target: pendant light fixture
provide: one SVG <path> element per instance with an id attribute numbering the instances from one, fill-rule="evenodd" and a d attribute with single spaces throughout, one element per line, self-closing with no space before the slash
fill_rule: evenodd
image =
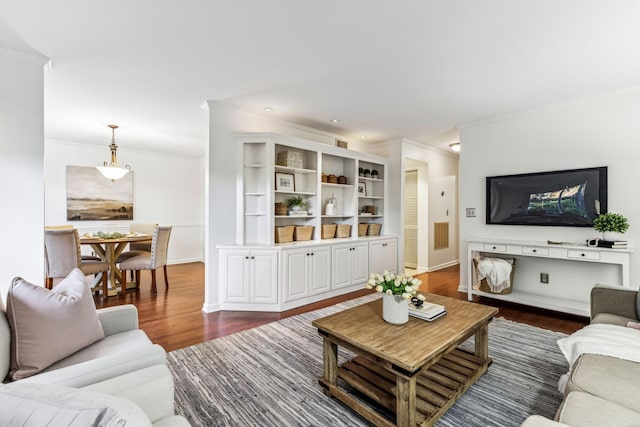
<path id="1" fill-rule="evenodd" d="M 116 153 L 118 147 L 115 142 L 115 129 L 119 128 L 117 125 L 108 125 L 112 130 L 112 141 L 109 147 L 111 151 L 111 159 L 110 163 L 104 162 L 103 166 L 98 166 L 97 168 L 101 173 L 105 177 L 113 182 L 125 176 L 132 168 L 128 165 L 124 167 L 120 167 L 117 162 Z"/>

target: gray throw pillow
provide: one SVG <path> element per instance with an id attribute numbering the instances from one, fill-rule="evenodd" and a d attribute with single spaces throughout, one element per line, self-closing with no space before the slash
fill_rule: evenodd
<path id="1" fill-rule="evenodd" d="M 19 277 L 14 279 L 9 289 L 7 300 L 7 316 L 11 329 L 11 366 L 9 377 L 14 380 L 24 378 L 38 373 L 52 364 L 97 341 L 104 338 L 104 332 L 96 313 L 96 308 L 91 291 L 83 273 L 78 269 L 74 269 L 67 277 L 51 290 L 30 283 Z"/>

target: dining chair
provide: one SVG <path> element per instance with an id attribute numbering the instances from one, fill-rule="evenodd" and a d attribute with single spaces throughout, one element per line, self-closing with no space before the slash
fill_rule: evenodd
<path id="1" fill-rule="evenodd" d="M 148 242 L 133 242 L 129 244 L 129 250 L 123 253 L 118 257 L 117 262 L 118 263 L 135 256 L 140 255 L 150 254 L 151 250 L 152 242 L 146 241 Z M 148 235 L 153 235 L 155 228 L 158 224 L 144 223 L 130 223 L 130 231 Z M 134 270 L 131 270 L 131 279 L 133 279 Z"/>
<path id="2" fill-rule="evenodd" d="M 150 270 L 152 282 L 151 291 L 153 294 L 157 294 L 156 277 L 156 269 L 163 266 L 165 281 L 165 288 L 169 287 L 166 262 L 167 260 L 168 247 L 172 226 L 156 226 L 153 234 L 150 253 L 144 253 L 133 256 L 119 263 L 119 267 L 122 272 L 121 291 L 123 295 L 126 291 L 126 270 L 132 270 L 136 272 L 136 278 L 138 289 L 140 285 L 140 270 Z"/>
<path id="3" fill-rule="evenodd" d="M 45 248 L 45 268 L 46 276 L 45 280 L 47 289 L 53 289 L 53 283 L 55 278 L 65 278 L 74 268 L 78 268 L 86 275 L 101 275 L 103 296 L 105 299 L 108 295 L 108 276 L 109 264 L 105 262 L 92 260 L 84 261 L 81 259 L 80 248 L 80 240 L 78 230 L 74 228 L 65 228 L 49 229 L 45 228 L 45 234 L 44 238 Z"/>
<path id="4" fill-rule="evenodd" d="M 75 227 L 71 224 L 65 224 L 61 225 L 49 225 L 45 226 L 45 230 L 49 230 L 72 229 Z M 92 255 L 87 255 L 81 254 L 81 261 L 102 261 L 99 257 Z"/>

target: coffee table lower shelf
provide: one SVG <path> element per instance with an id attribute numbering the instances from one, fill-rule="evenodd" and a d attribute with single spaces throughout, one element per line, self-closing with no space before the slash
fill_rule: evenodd
<path id="1" fill-rule="evenodd" d="M 466 350 L 458 348 L 445 355 L 435 364 L 419 373 L 416 379 L 416 426 L 431 427 L 454 404 L 461 395 L 487 371 L 491 359 L 483 360 Z M 361 356 L 357 356 L 338 367 L 338 378 L 367 399 L 374 402 L 379 410 L 374 412 L 371 405 L 365 405 L 363 401 L 353 396 L 345 390 L 330 383 L 321 377 L 319 381 L 326 390 L 326 394 L 336 398 L 376 425 L 387 426 L 396 425 L 393 421 L 383 415 L 385 411 L 393 416 L 396 412 L 396 374 L 381 365 Z"/>

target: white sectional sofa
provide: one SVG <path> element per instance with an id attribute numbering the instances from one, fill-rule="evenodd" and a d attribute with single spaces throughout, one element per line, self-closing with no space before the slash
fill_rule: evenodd
<path id="1" fill-rule="evenodd" d="M 153 344 L 144 332 L 138 328 L 137 309 L 132 304 L 96 310 L 106 337 L 57 362 L 35 375 L 11 382 L 7 380 L 0 387 L 0 407 L 30 408 L 39 417 L 59 417 L 67 411 L 64 405 L 67 401 L 75 409 L 87 407 L 95 408 L 96 402 L 102 402 L 105 410 L 116 411 L 120 408 L 126 407 L 124 419 L 130 416 L 128 425 L 143 425 L 140 417 L 155 427 L 182 427 L 190 425 L 182 416 L 176 416 L 174 410 L 174 384 L 172 375 L 166 364 L 166 353 L 161 346 Z M 5 379 L 10 369 L 11 333 L 4 306 L 0 298 L 0 375 Z M 0 412 L 0 425 L 12 425 L 14 420 L 1 418 L 9 413 Z M 39 396 L 39 401 L 33 396 Z"/>
<path id="2" fill-rule="evenodd" d="M 640 336 L 638 332 L 625 327 L 628 322 L 638 322 L 640 318 L 640 293 L 636 290 L 626 288 L 597 285 L 591 290 L 591 325 L 609 325 L 611 335 L 603 345 L 593 353 L 582 353 L 573 364 L 566 386 L 564 399 L 553 421 L 537 415 L 531 416 L 523 423 L 521 427 L 552 427 L 556 426 L 575 427 L 631 427 L 640 426 L 640 404 L 636 396 L 640 388 L 640 362 L 608 355 L 607 343 L 614 343 L 614 329 L 625 328 L 625 335 L 635 334 Z"/>

